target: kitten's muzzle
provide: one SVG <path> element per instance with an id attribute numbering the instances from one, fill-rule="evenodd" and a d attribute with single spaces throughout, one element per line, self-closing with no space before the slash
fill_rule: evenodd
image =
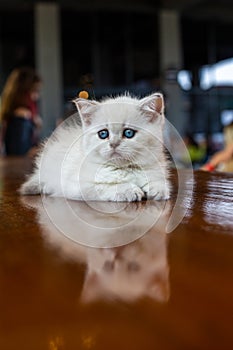
<path id="1" fill-rule="evenodd" d="M 113 157 L 122 158 L 122 155 L 118 152 L 114 150 L 114 151 L 110 153 L 110 157 Z"/>

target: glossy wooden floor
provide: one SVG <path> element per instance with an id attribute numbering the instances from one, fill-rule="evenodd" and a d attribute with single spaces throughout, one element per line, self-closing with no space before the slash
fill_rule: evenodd
<path id="1" fill-rule="evenodd" d="M 46 214 L 45 207 L 51 205 L 66 222 L 67 217 L 60 205 L 59 199 L 46 203 L 41 203 L 40 197 L 32 198 L 21 198 L 16 191 L 23 180 L 24 174 L 32 168 L 29 159 L 0 159 L 1 224 L 0 229 L 0 350 L 85 349 L 131 349 L 186 350 L 194 349 L 229 350 L 233 348 L 233 175 L 195 172 L 194 193 L 191 202 L 189 191 L 183 191 L 182 205 L 186 212 L 185 217 L 173 232 L 166 234 L 165 230 L 167 213 L 141 238 L 123 247 L 102 249 L 85 247 L 74 242 L 58 231 Z M 159 208 L 132 205 L 128 206 L 129 217 L 136 210 L 155 210 Z M 135 228 L 127 234 L 132 241 L 132 232 L 138 232 Z M 77 204 L 79 210 L 84 210 L 83 204 Z M 82 229 L 77 224 L 77 231 Z"/>

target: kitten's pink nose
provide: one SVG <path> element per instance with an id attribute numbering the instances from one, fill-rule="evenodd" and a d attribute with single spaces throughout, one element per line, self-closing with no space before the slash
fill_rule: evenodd
<path id="1" fill-rule="evenodd" d="M 110 142 L 110 147 L 114 149 L 118 147 L 120 145 L 120 141 L 113 141 L 115 142 Z"/>

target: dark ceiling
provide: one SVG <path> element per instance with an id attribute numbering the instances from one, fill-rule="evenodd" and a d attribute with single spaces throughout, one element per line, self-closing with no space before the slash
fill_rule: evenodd
<path id="1" fill-rule="evenodd" d="M 144 12 L 156 12 L 161 8 L 178 10 L 184 17 L 203 19 L 210 19 L 218 21 L 231 22 L 233 23 L 233 0 L 58 0 L 53 2 L 55 2 L 67 8 L 82 9 L 93 11 L 98 10 L 113 10 Z M 38 1 L 34 0 L 0 0 L 0 10 L 17 8 L 19 10 L 32 9 L 34 4 Z"/>

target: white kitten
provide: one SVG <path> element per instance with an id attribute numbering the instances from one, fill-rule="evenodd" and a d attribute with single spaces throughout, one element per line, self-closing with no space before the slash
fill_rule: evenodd
<path id="1" fill-rule="evenodd" d="M 129 96 L 122 96 L 105 100 L 100 102 L 77 98 L 75 102 L 81 118 L 82 128 L 79 124 L 77 115 L 58 127 L 45 145 L 36 161 L 36 167 L 34 172 L 22 186 L 20 190 L 21 194 L 35 194 L 42 193 L 54 196 L 61 196 L 72 199 L 83 200 L 124 201 L 139 201 L 144 198 L 157 200 L 169 198 L 168 163 L 164 154 L 163 143 L 164 106 L 162 94 L 156 93 L 140 100 Z"/>

